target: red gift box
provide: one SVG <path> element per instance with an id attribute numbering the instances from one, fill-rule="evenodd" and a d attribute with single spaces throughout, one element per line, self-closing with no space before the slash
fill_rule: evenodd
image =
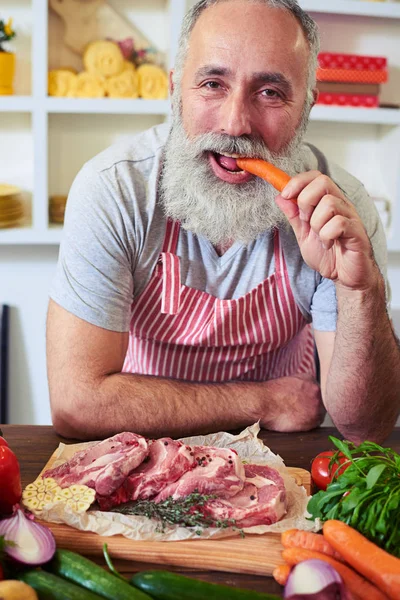
<path id="1" fill-rule="evenodd" d="M 329 105 L 348 106 L 356 107 L 375 108 L 379 106 L 379 98 L 378 96 L 362 94 L 344 94 L 336 93 L 320 92 L 318 97 L 317 104 Z"/>
<path id="2" fill-rule="evenodd" d="M 323 52 L 318 54 L 318 63 L 321 68 L 332 69 L 360 70 L 361 71 L 381 71 L 387 69 L 387 57 L 367 56 L 338 53 Z"/>
<path id="3" fill-rule="evenodd" d="M 354 83 L 376 84 L 385 83 L 388 78 L 388 72 L 384 70 L 369 71 L 365 70 L 347 69 L 317 68 L 317 81 L 343 82 Z"/>

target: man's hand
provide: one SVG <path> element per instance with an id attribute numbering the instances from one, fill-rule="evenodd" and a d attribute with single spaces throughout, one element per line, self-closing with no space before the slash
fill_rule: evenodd
<path id="1" fill-rule="evenodd" d="M 341 191 L 330 178 L 317 171 L 309 171 L 293 177 L 276 200 L 277 204 L 287 217 L 295 233 L 303 257 L 308 266 L 323 276 L 346 288 L 353 290 L 363 290 L 368 288 L 378 272 L 367 233 L 355 208 L 344 196 Z M 297 198 L 297 206 L 292 200 Z"/>
<path id="2" fill-rule="evenodd" d="M 300 375 L 280 378 L 275 380 L 267 381 L 268 391 L 266 398 L 267 409 L 265 412 L 268 416 L 260 418 L 260 425 L 267 429 L 283 432 L 304 431 L 312 429 L 321 425 L 325 415 L 325 410 L 322 401 L 320 388 L 317 382 L 311 376 L 298 374 Z M 267 400 L 273 398 L 273 402 Z"/>

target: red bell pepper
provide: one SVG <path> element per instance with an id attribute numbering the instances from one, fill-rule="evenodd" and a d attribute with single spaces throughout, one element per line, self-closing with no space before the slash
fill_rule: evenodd
<path id="1" fill-rule="evenodd" d="M 20 501 L 22 494 L 19 463 L 15 455 L 7 445 L 0 445 L 0 515 L 12 514 L 13 506 Z"/>

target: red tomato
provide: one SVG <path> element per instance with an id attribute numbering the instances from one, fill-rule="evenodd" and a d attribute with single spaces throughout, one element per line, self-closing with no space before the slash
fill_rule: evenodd
<path id="1" fill-rule="evenodd" d="M 333 478 L 342 474 L 350 464 L 343 467 L 338 466 L 348 461 L 347 459 L 343 454 L 339 453 L 338 458 L 339 465 L 336 463 L 333 464 L 331 469 L 329 469 L 329 464 L 336 451 L 325 451 L 316 456 L 312 463 L 311 472 L 312 480 L 319 489 L 326 490 L 327 485 L 332 482 Z"/>
<path id="2" fill-rule="evenodd" d="M 3 569 L 1 563 L 0 565 L 0 581 L 4 579 L 4 574 Z"/>

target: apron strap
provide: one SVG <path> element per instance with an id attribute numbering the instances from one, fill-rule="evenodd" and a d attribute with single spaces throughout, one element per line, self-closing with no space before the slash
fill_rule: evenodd
<path id="1" fill-rule="evenodd" d="M 180 221 L 174 221 L 168 217 L 166 227 L 162 249 L 162 252 L 165 253 L 169 252 L 175 254 L 178 241 L 180 229 Z"/>
<path id="2" fill-rule="evenodd" d="M 171 252 L 162 252 L 161 256 L 163 273 L 162 280 L 161 314 L 176 314 L 179 312 L 180 304 L 181 280 L 180 273 L 180 258 Z"/>
<path id="3" fill-rule="evenodd" d="M 276 227 L 273 234 L 274 246 L 274 254 L 275 268 L 275 272 L 278 276 L 282 276 L 285 269 L 283 263 L 284 259 L 281 247 L 279 232 Z"/>

